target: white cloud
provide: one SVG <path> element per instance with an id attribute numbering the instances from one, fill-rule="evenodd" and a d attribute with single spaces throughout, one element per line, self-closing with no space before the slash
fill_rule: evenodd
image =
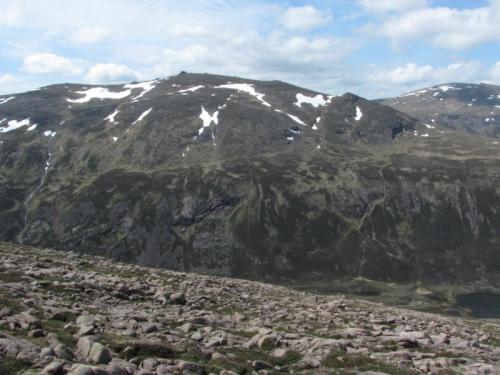
<path id="1" fill-rule="evenodd" d="M 194 25 L 179 24 L 175 25 L 172 31 L 173 35 L 177 37 L 181 37 L 200 36 L 208 34 L 208 30 L 204 27 L 200 25 Z"/>
<path id="2" fill-rule="evenodd" d="M 209 58 L 210 54 L 210 49 L 206 46 L 196 44 L 198 45 L 191 45 L 184 48 L 178 49 L 168 49 L 164 50 L 163 54 L 165 63 L 175 66 L 178 65 L 182 66 L 184 64 L 191 66 L 195 63 L 205 61 Z"/>
<path id="3" fill-rule="evenodd" d="M 303 63 L 323 63 L 327 61 L 331 62 L 339 59 L 351 53 L 358 46 L 353 42 L 336 38 L 316 38 L 294 37 L 290 39 L 282 41 L 276 44 L 275 50 L 279 52 L 283 59 Z"/>
<path id="4" fill-rule="evenodd" d="M 481 63 L 475 61 L 470 62 L 456 63 L 443 67 L 434 67 L 429 65 L 419 66 L 413 63 L 409 63 L 403 66 L 397 67 L 391 70 L 379 71 L 370 75 L 371 82 L 382 82 L 395 85 L 435 83 L 463 82 L 474 81 L 481 77 L 482 67 Z"/>
<path id="5" fill-rule="evenodd" d="M 500 84 L 500 61 L 498 61 L 491 69 L 490 73 L 493 83 L 498 84 L 496 85 Z"/>
<path id="6" fill-rule="evenodd" d="M 366 9 L 371 12 L 377 13 L 398 12 L 402 12 L 426 7 L 428 4 L 428 0 L 358 0 L 359 3 Z"/>
<path id="7" fill-rule="evenodd" d="M 9 85 L 17 82 L 17 80 L 13 75 L 9 74 L 2 74 L 4 75 L 0 75 L 0 85 Z"/>
<path id="8" fill-rule="evenodd" d="M 16 3 L 12 2 L 13 3 L 3 4 L 1 5 L 0 20 L 0 26 L 18 26 L 21 22 L 21 13 Z"/>
<path id="9" fill-rule="evenodd" d="M 500 7 L 491 2 L 491 6 L 479 8 L 461 10 L 443 7 L 421 9 L 394 16 L 385 21 L 380 29 L 379 34 L 388 37 L 397 43 L 419 39 L 427 40 L 433 45 L 437 47 L 456 50 L 468 48 L 484 42 L 491 42 L 500 41 Z"/>
<path id="10" fill-rule="evenodd" d="M 410 83 L 421 82 L 429 78 L 430 75 L 434 72 L 434 68 L 431 65 L 419 66 L 413 63 L 409 63 L 405 65 L 394 68 L 396 69 L 385 71 L 380 71 L 371 75 L 370 77 L 372 81 L 377 82 L 381 82 L 395 84 L 406 84 Z"/>
<path id="11" fill-rule="evenodd" d="M 106 38 L 110 33 L 105 29 L 96 27 L 94 28 L 81 28 L 71 34 L 69 39 L 74 42 L 80 44 L 90 44 L 99 42 Z"/>
<path id="12" fill-rule="evenodd" d="M 288 8 L 282 18 L 283 25 L 288 29 L 295 30 L 309 30 L 323 25 L 328 22 L 328 17 L 325 13 L 310 5 L 299 7 L 292 7 Z"/>
<path id="13" fill-rule="evenodd" d="M 112 63 L 101 63 L 93 66 L 86 75 L 85 78 L 88 81 L 92 83 L 118 83 L 131 81 L 139 79 L 139 75 L 131 69 L 125 65 Z"/>
<path id="14" fill-rule="evenodd" d="M 25 57 L 23 62 L 22 69 L 24 71 L 31 74 L 50 74 L 73 75 L 79 74 L 83 70 L 79 67 L 78 63 L 70 59 L 50 53 L 35 53 Z"/>

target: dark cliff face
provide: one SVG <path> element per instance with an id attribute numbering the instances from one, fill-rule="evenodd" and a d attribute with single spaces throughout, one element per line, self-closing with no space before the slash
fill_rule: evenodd
<path id="1" fill-rule="evenodd" d="M 442 281 L 474 279 L 500 270 L 499 230 L 500 226 L 500 147 L 489 139 L 430 128 L 397 110 L 348 94 L 334 98 L 277 81 L 265 82 L 210 75 L 185 74 L 140 85 L 98 87 L 75 85 L 56 85 L 16 96 L 0 106 L 0 155 L 0 239 L 55 248 L 105 254 L 116 259 L 162 267 L 276 281 L 331 278 L 362 275 L 368 278 L 401 281 L 424 279 Z"/>

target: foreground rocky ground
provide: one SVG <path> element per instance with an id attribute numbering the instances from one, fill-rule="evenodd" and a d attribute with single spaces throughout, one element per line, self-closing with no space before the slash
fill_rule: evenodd
<path id="1" fill-rule="evenodd" d="M 469 321 L 387 307 L 362 301 L 349 300 L 339 296 L 318 296 L 254 282 L 188 274 L 115 263 L 102 258 L 23 247 L 0 243 L 0 374 L 144 375 L 189 374 L 259 374 L 292 373 L 300 374 L 365 373 L 411 374 L 416 373 L 451 374 L 500 374 L 500 325 L 493 322 Z"/>

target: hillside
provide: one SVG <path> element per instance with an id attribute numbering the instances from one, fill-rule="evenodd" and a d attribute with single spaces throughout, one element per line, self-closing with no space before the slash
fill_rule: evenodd
<path id="1" fill-rule="evenodd" d="M 384 99 L 379 102 L 409 114 L 432 126 L 436 126 L 442 129 L 453 129 L 474 134 L 482 134 L 496 138 L 500 138 L 500 86 L 485 84 L 451 83 L 413 91 L 396 98 Z"/>
<path id="2" fill-rule="evenodd" d="M 285 373 L 308 374 L 374 374 L 411 374 L 422 373 L 445 374 L 495 374 L 500 372 L 500 326 L 494 321 L 469 321 L 393 308 L 339 296 L 319 296 L 255 282 L 167 271 L 117 263 L 98 257 L 0 243 L 0 371 L 1 375 L 34 374 L 107 375 L 226 374 L 272 374 Z"/>
<path id="3" fill-rule="evenodd" d="M 255 81 L 232 77 L 182 73 L 178 76 L 147 82 L 102 87 L 67 84 L 51 86 L 23 94 L 0 97 L 0 240 L 102 255 L 122 261 L 179 270 L 278 282 L 331 280 L 344 277 L 358 277 L 388 281 L 472 282 L 496 277 L 500 270 L 499 234 L 500 222 L 500 147 L 493 139 L 435 128 L 389 107 L 349 94 L 333 97 L 277 81 Z"/>

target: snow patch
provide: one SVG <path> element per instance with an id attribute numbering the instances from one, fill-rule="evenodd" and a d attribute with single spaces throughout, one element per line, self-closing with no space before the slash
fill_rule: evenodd
<path id="1" fill-rule="evenodd" d="M 198 86 L 192 87 L 187 89 L 179 90 L 178 93 L 181 93 L 194 92 L 200 89 L 206 87 L 202 85 L 200 85 Z"/>
<path id="2" fill-rule="evenodd" d="M 114 143 L 118 141 L 118 137 L 112 137 Z"/>
<path id="3" fill-rule="evenodd" d="M 427 133 L 423 134 L 422 133 L 421 137 L 429 137 L 429 134 Z"/>
<path id="4" fill-rule="evenodd" d="M 450 90 L 460 90 L 460 88 L 456 88 L 453 86 L 445 85 L 441 85 L 443 86 L 439 86 L 438 89 L 439 89 L 443 92 L 446 92 Z"/>
<path id="5" fill-rule="evenodd" d="M 48 155 L 48 159 L 46 161 L 44 171 L 47 172 L 50 166 L 50 162 L 52 157 L 52 153 L 49 152 Z"/>
<path id="6" fill-rule="evenodd" d="M 96 87 L 83 91 L 78 91 L 74 93 L 84 95 L 84 97 L 76 100 L 70 99 L 66 99 L 68 102 L 81 104 L 82 103 L 86 103 L 93 99 L 101 99 L 99 100 L 107 99 L 111 99 L 115 100 L 122 99 L 130 95 L 131 91 L 130 89 L 125 91 L 118 92 L 114 92 L 110 91 L 106 88 L 100 87 Z"/>
<path id="7" fill-rule="evenodd" d="M 156 87 L 157 80 L 152 80 L 154 81 L 149 81 L 137 83 L 132 83 L 124 85 L 124 88 L 132 90 L 137 89 L 142 89 L 142 92 L 138 95 L 131 99 L 133 100 L 137 100 L 152 90 Z"/>
<path id="8" fill-rule="evenodd" d="M 435 126 L 430 125 L 428 124 L 424 124 L 425 127 L 429 129 L 435 129 Z"/>
<path id="9" fill-rule="evenodd" d="M 246 92 L 247 93 L 253 96 L 258 100 L 264 105 L 268 107 L 272 106 L 262 98 L 266 95 L 256 92 L 255 88 L 250 84 L 226 84 L 224 85 L 218 86 L 215 88 L 224 89 L 229 89 Z"/>
<path id="10" fill-rule="evenodd" d="M 363 114 L 360 108 L 359 107 L 358 105 L 356 108 L 356 112 L 355 121 L 360 121 L 363 116 Z"/>
<path id="11" fill-rule="evenodd" d="M 16 97 L 9 97 L 7 98 L 0 98 L 0 105 L 7 103 L 9 101 L 14 99 Z"/>
<path id="12" fill-rule="evenodd" d="M 307 104 L 311 104 L 311 105 L 316 108 L 320 106 L 323 106 L 330 103 L 330 99 L 325 100 L 324 96 L 320 94 L 317 95 L 313 97 L 309 97 L 304 95 L 300 93 L 299 92 L 296 96 L 298 102 L 294 103 L 297 107 L 301 107 L 303 103 Z"/>
<path id="13" fill-rule="evenodd" d="M 27 128 L 27 131 L 32 131 L 36 129 L 37 128 L 37 124 L 35 124 Z"/>
<path id="14" fill-rule="evenodd" d="M 7 123 L 7 127 L 0 127 L 0 133 L 6 133 L 17 129 L 26 126 L 30 127 L 30 118 L 28 118 L 20 121 L 14 120 L 12 120 Z M 36 127 L 36 124 L 32 125 Z"/>
<path id="15" fill-rule="evenodd" d="M 141 122 L 144 118 L 150 114 L 153 108 L 149 108 L 149 109 L 142 113 L 137 120 L 132 123 L 132 125 L 137 124 L 135 123 Z"/>
<path id="16" fill-rule="evenodd" d="M 119 110 L 115 110 L 115 111 L 104 119 L 106 121 L 108 121 L 114 124 L 116 123 L 115 118 L 116 116 L 119 112 Z"/>
<path id="17" fill-rule="evenodd" d="M 317 117 L 316 121 L 312 128 L 314 130 L 318 130 L 318 126 L 321 120 L 321 118 L 319 117 Z"/>
<path id="18" fill-rule="evenodd" d="M 204 129 L 210 126 L 213 121 L 215 125 L 218 125 L 218 117 L 219 111 L 214 112 L 214 113 L 215 114 L 211 115 L 207 112 L 203 106 L 201 107 L 202 111 L 199 117 L 202 120 L 203 124 L 201 128 L 199 130 L 199 135 L 202 135 Z M 213 134 L 212 133 L 212 138 L 214 138 Z"/>
<path id="19" fill-rule="evenodd" d="M 56 133 L 55 131 L 47 130 L 48 131 L 44 131 L 43 135 L 46 137 L 53 137 L 57 134 Z"/>
<path id="20" fill-rule="evenodd" d="M 287 113 L 285 114 L 297 123 L 303 126 L 307 126 L 304 122 L 297 117 L 293 115 Z"/>
<path id="21" fill-rule="evenodd" d="M 403 95 L 400 97 L 415 96 L 420 96 L 420 94 L 424 94 L 429 90 L 423 89 L 425 90 L 414 91 Z"/>

